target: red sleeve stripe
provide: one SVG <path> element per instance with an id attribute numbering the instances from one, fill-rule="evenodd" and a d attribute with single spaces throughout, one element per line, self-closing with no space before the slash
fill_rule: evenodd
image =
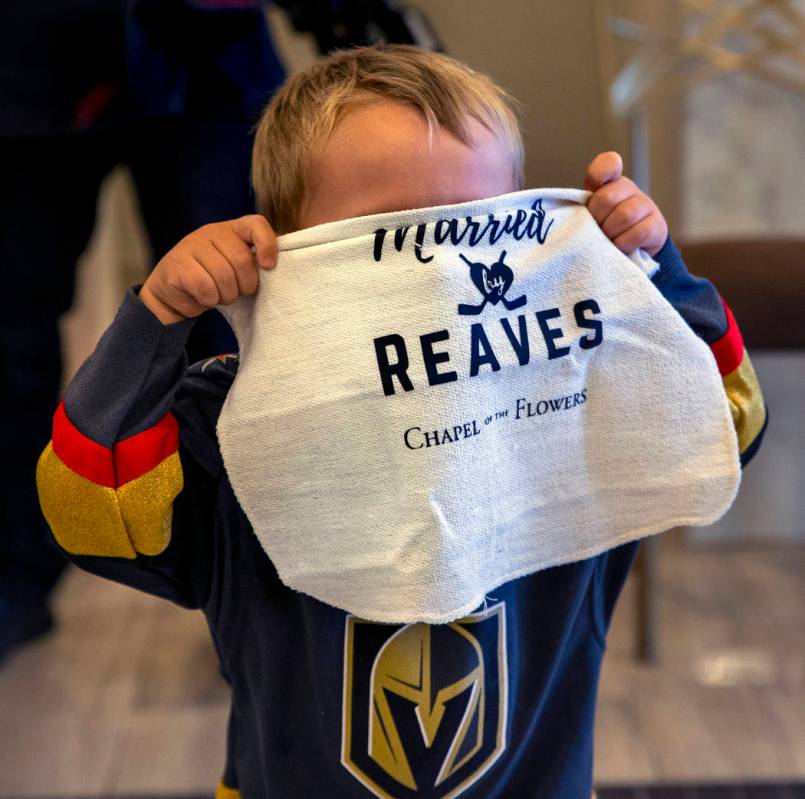
<path id="1" fill-rule="evenodd" d="M 72 471 L 99 485 L 116 488 L 150 471 L 178 449 L 178 423 L 170 411 L 157 424 L 142 432 L 118 442 L 110 449 L 92 440 L 79 431 L 66 416 L 63 399 L 54 413 L 52 443 L 54 452 Z"/>
<path id="2" fill-rule="evenodd" d="M 710 345 L 712 351 L 714 355 L 721 375 L 728 375 L 740 366 L 743 358 L 744 344 L 740 330 L 730 309 L 724 300 L 720 298 L 727 317 L 727 330 L 722 337 Z"/>
<path id="3" fill-rule="evenodd" d="M 74 472 L 97 484 L 111 488 L 115 488 L 115 473 L 112 451 L 82 434 L 66 416 L 63 399 L 54 413 L 52 441 L 53 450 L 60 459 Z"/>
<path id="4" fill-rule="evenodd" d="M 178 423 L 170 410 L 157 424 L 133 436 L 114 443 L 114 457 L 118 486 L 123 485 L 150 471 L 179 449 L 179 430 Z"/>

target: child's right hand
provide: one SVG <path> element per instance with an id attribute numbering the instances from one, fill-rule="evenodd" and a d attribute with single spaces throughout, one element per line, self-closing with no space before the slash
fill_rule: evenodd
<path id="1" fill-rule="evenodd" d="M 272 269 L 277 263 L 277 246 L 274 232 L 266 218 L 257 213 L 226 221 L 208 224 L 187 235 L 160 260 L 139 291 L 138 298 L 166 325 L 196 316 L 219 304 L 231 304 L 240 296 L 254 294 L 258 286 L 258 268 Z"/>

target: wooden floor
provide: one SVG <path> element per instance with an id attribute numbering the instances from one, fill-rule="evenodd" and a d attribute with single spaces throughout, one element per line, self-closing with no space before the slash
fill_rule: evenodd
<path id="1" fill-rule="evenodd" d="M 599 789 L 594 799 L 805 799 L 805 783 L 760 783 L 716 785 L 707 783 L 699 785 L 683 783 L 671 785 L 663 785 L 615 787 Z"/>
<path id="2" fill-rule="evenodd" d="M 634 586 L 630 577 L 615 615 L 603 671 L 596 725 L 596 781 L 597 785 L 684 781 L 801 780 L 805 775 L 805 548 L 689 549 L 676 532 L 661 536 L 660 577 L 661 663 L 651 668 L 633 661 L 632 615 Z M 203 616 L 71 568 L 55 592 L 58 627 L 51 636 L 21 649 L 0 671 L 0 702 L 5 723 L 0 728 L 0 796 L 76 796 L 210 792 L 223 763 L 228 691 L 218 672 Z"/>
<path id="3" fill-rule="evenodd" d="M 633 660 L 632 616 L 634 585 L 628 580 L 614 619 L 602 674 L 596 725 L 596 777 L 598 783 L 688 780 L 791 779 L 805 776 L 805 547 L 730 547 L 690 550 L 677 532 L 661 536 L 660 577 L 660 663 L 654 667 L 642 666 Z"/>

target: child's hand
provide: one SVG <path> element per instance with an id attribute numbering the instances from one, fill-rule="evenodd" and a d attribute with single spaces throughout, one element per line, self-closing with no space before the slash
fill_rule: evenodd
<path id="1" fill-rule="evenodd" d="M 231 220 L 204 225 L 184 238 L 160 260 L 141 288 L 138 295 L 145 305 L 166 325 L 196 316 L 219 304 L 232 304 L 239 296 L 254 294 L 258 286 L 258 266 L 267 269 L 276 266 L 277 256 L 276 235 L 264 216 L 253 214 Z M 250 245 L 254 245 L 255 254 Z"/>
<path id="2" fill-rule="evenodd" d="M 668 225 L 655 203 L 628 178 L 622 176 L 623 161 L 617 152 L 604 152 L 595 157 L 587 168 L 584 184 L 585 188 L 594 192 L 588 202 L 588 209 L 606 234 L 621 251 L 628 254 L 640 247 L 653 257 L 662 247 L 668 238 Z"/>

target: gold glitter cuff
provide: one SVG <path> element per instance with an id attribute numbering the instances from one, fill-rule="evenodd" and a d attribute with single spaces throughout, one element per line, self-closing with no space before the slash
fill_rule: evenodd
<path id="1" fill-rule="evenodd" d="M 37 464 L 36 480 L 41 508 L 58 544 L 69 554 L 128 558 L 133 560 L 138 554 L 157 555 L 167 547 L 171 539 L 174 500 L 183 487 L 183 476 L 178 452 L 174 452 L 146 473 L 116 489 L 95 483 L 71 470 L 54 452 L 51 440 L 41 454 Z"/>
<path id="2" fill-rule="evenodd" d="M 135 559 L 136 554 L 127 535 L 121 516 L 115 489 L 94 483 L 69 469 L 55 453 L 50 441 L 38 459 L 36 471 L 36 481 L 41 509 L 59 545 L 69 553 L 79 555 L 94 555 Z"/>
<path id="3" fill-rule="evenodd" d="M 170 542 L 171 533 L 173 500 L 183 488 L 183 476 L 178 452 L 174 452 L 149 471 L 119 487 L 117 491 L 117 497 L 124 524 L 135 550 L 146 555 L 155 555 L 161 553 Z"/>
<path id="4" fill-rule="evenodd" d="M 227 787 L 222 781 L 219 782 L 216 788 L 214 799 L 240 799 L 240 789 Z"/>
<path id="5" fill-rule="evenodd" d="M 723 383 L 728 399 L 739 443 L 739 450 L 742 454 L 752 443 L 762 428 L 765 420 L 765 405 L 761 389 L 754 369 L 746 349 L 744 349 L 742 362 L 737 368 L 723 378 Z"/>

